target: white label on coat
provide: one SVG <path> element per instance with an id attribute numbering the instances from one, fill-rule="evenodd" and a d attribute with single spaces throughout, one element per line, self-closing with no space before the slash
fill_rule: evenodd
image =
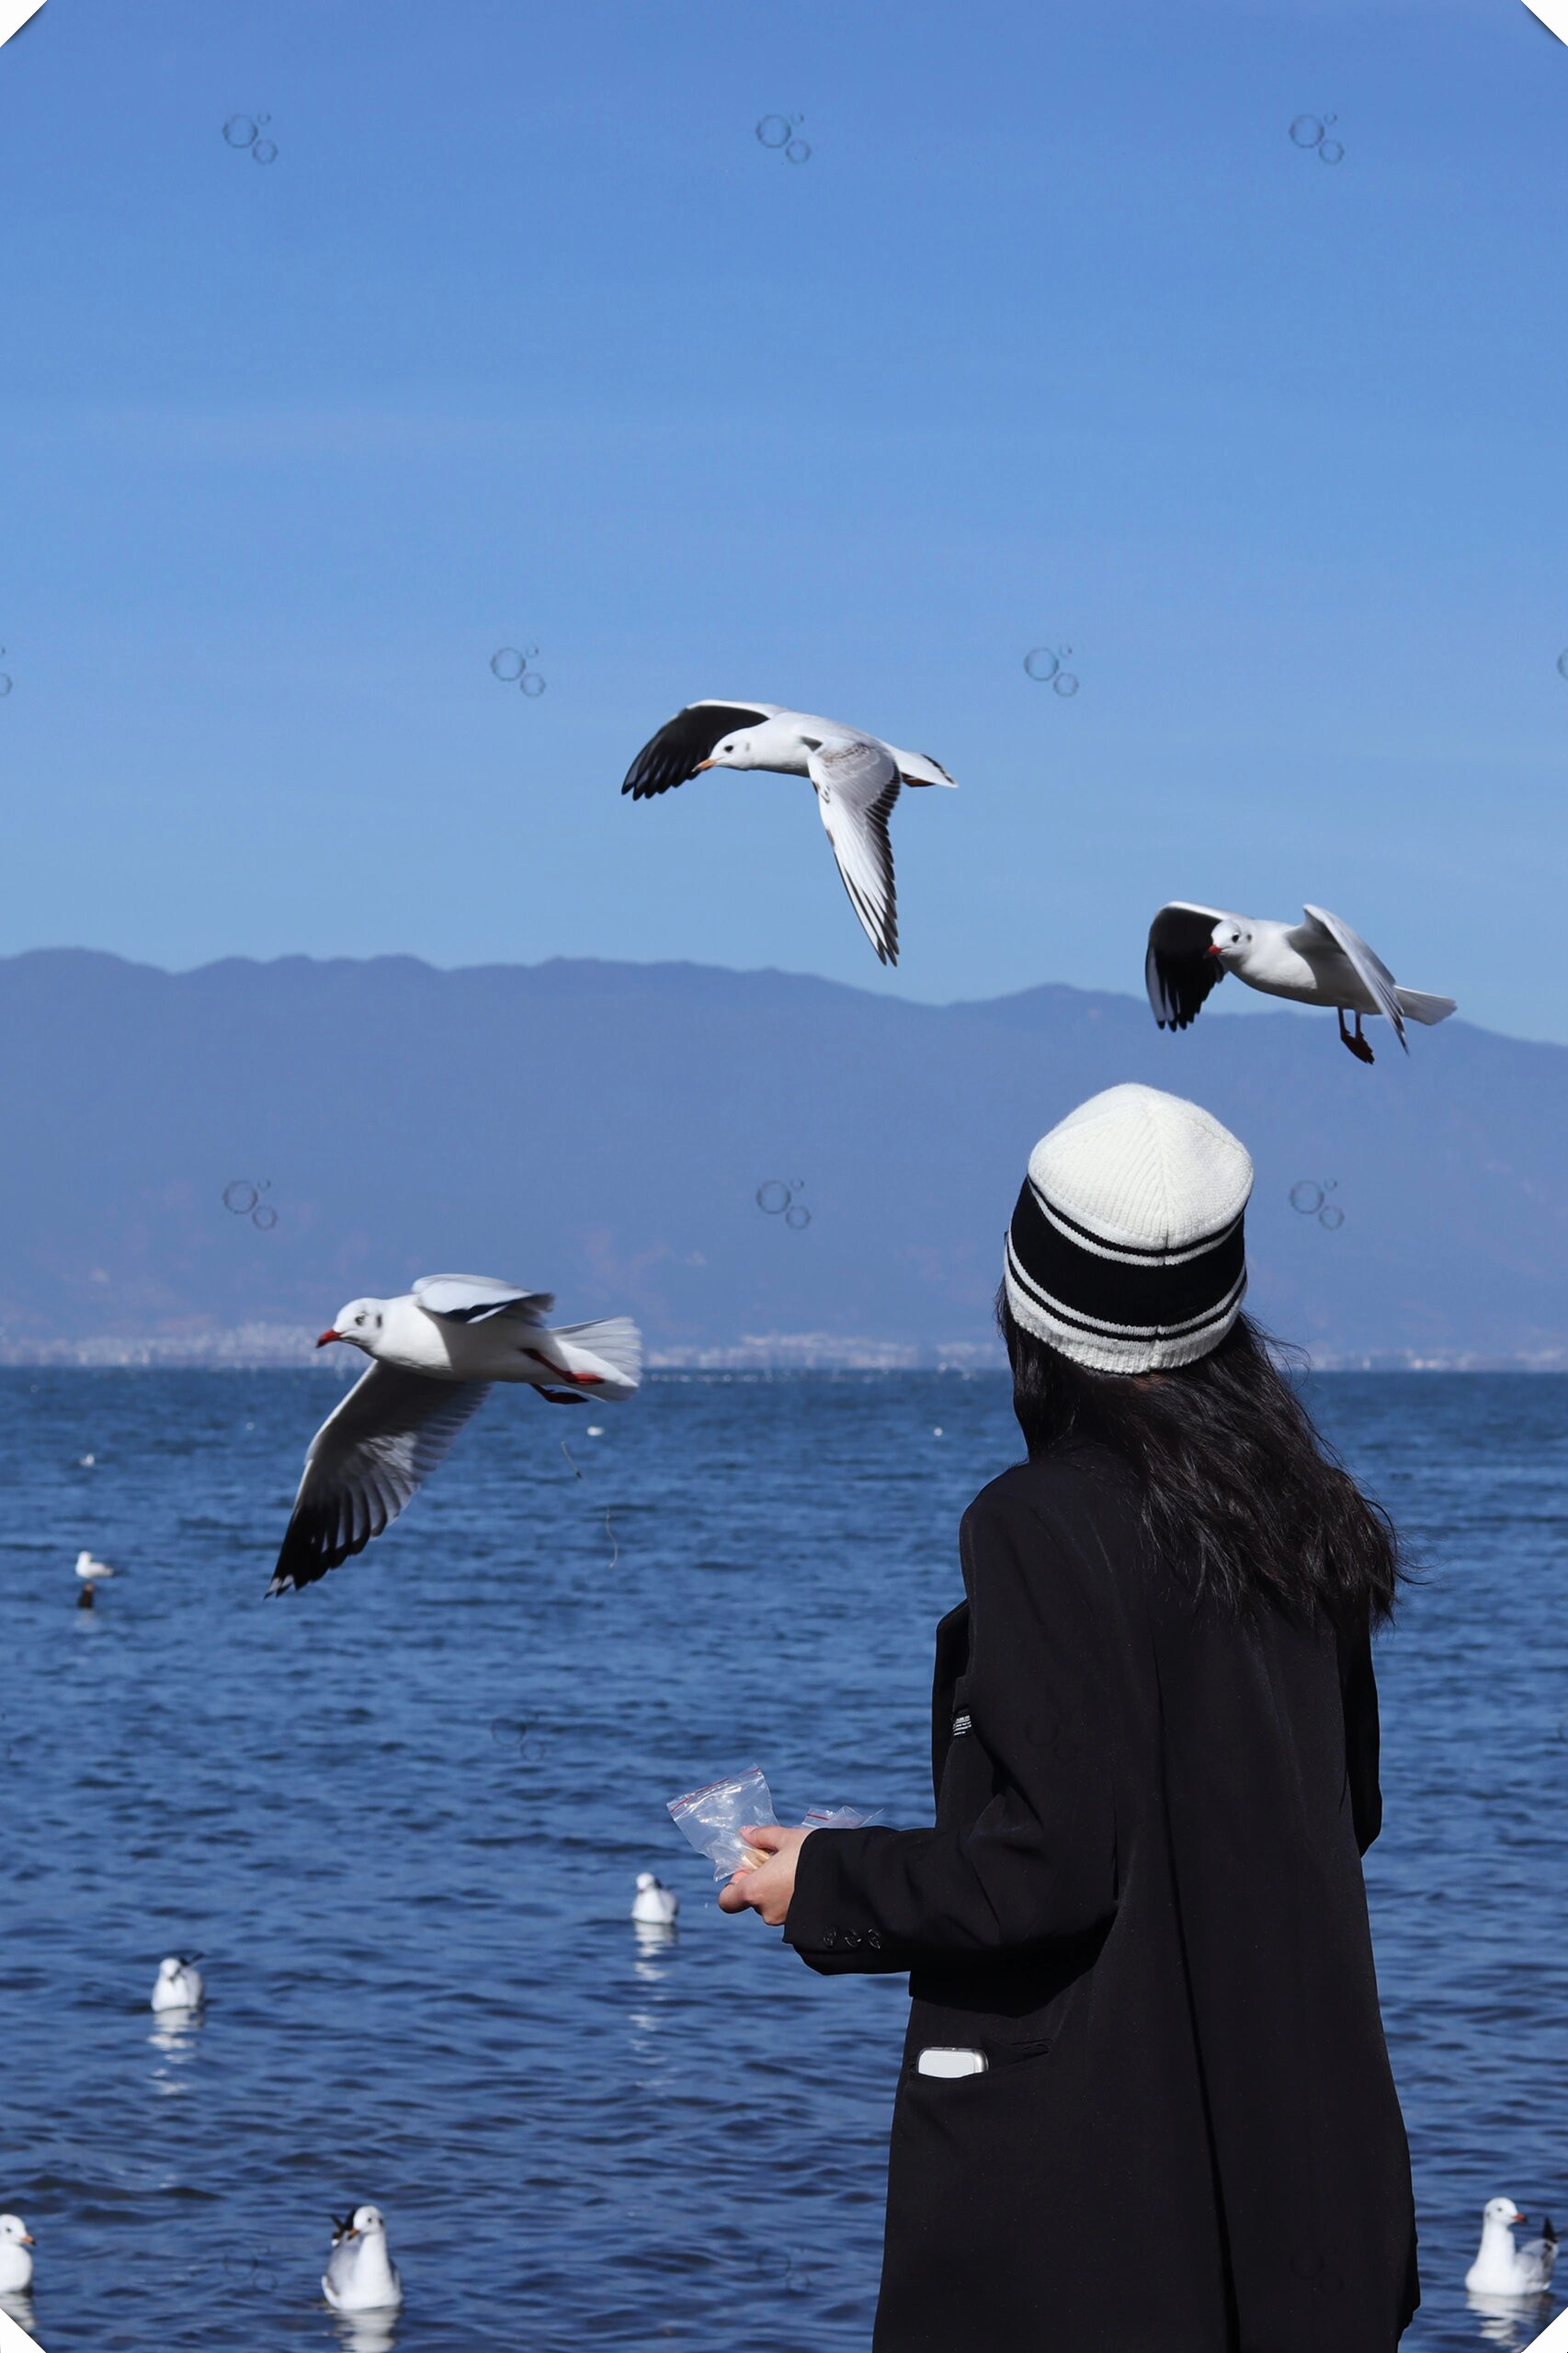
<path id="1" fill-rule="evenodd" d="M 979 2050 L 949 2047 L 928 2047 L 920 2052 L 916 2070 L 920 2075 L 946 2079 L 953 2079 L 987 2072 L 988 2061 L 985 2054 Z"/>

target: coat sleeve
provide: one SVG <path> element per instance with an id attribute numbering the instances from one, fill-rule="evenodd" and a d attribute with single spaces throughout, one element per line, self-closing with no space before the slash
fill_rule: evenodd
<path id="1" fill-rule="evenodd" d="M 1358 1847 L 1363 1857 L 1381 1833 L 1382 1810 L 1380 1779 L 1380 1714 L 1369 1627 L 1364 1620 L 1337 1633 L 1340 1683 L 1345 1725 L 1347 1781 Z"/>
<path id="2" fill-rule="evenodd" d="M 950 1748 L 936 1828 L 816 1832 L 803 1845 L 784 1936 L 822 1973 L 903 1971 L 917 1966 L 1026 1951 L 1088 1933 L 1112 1917 L 1116 1901 L 1116 1847 L 1110 1747 L 1096 1623 L 1074 1573 L 1072 1537 L 1016 1501 L 996 1500 L 987 1492 L 965 1517 L 960 1546 L 971 1613 L 971 1657 L 958 1699 L 971 1726 Z"/>

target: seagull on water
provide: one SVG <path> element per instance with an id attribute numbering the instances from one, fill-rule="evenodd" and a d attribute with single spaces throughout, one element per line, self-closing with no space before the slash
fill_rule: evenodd
<path id="1" fill-rule="evenodd" d="M 678 1912 L 678 1897 L 665 1886 L 653 1872 L 643 1871 L 637 1874 L 631 1916 L 633 1922 L 642 1926 L 668 1927 L 674 1925 Z"/>
<path id="2" fill-rule="evenodd" d="M 202 2006 L 205 1993 L 204 1981 L 196 1964 L 203 1957 L 199 1954 L 187 1959 L 176 1955 L 162 1959 L 151 1999 L 151 2007 L 157 2013 L 179 2010 L 191 2011 Z"/>
<path id="3" fill-rule="evenodd" d="M 837 722 L 769 704 L 709 699 L 687 706 L 656 733 L 634 759 L 620 789 L 634 799 L 653 798 L 710 768 L 756 769 L 809 777 L 848 899 L 883 964 L 897 964 L 898 938 L 894 876 L 888 821 L 902 786 L 954 786 L 954 780 L 938 763 Z"/>
<path id="4" fill-rule="evenodd" d="M 1159 911 L 1150 928 L 1144 975 L 1151 1005 L 1160 1028 L 1185 1029 L 1195 1020 L 1207 996 L 1229 971 L 1260 992 L 1297 1002 L 1337 1008 L 1340 1041 L 1360 1061 L 1371 1064 L 1375 1056 L 1361 1029 L 1363 1015 L 1381 1015 L 1389 1018 L 1406 1053 L 1405 1020 L 1433 1027 L 1456 1012 L 1455 1000 L 1400 987 L 1380 958 L 1350 926 L 1324 908 L 1307 905 L 1301 924 L 1240 915 L 1189 903 L 1171 902 Z M 1354 1035 L 1346 1029 L 1346 1010 L 1355 1013 Z"/>
<path id="5" fill-rule="evenodd" d="M 351 2313 L 395 2308 L 403 2302 L 400 2273 L 390 2256 L 384 2218 L 373 2204 L 357 2206 L 346 2222 L 334 2217 L 333 2245 L 328 2266 L 321 2282 L 325 2300 L 335 2311 Z"/>
<path id="6" fill-rule="evenodd" d="M 1488 2200 L 1483 2211 L 1483 2228 L 1478 2254 L 1465 2276 L 1466 2290 L 1481 2295 L 1526 2296 L 1540 2294 L 1550 2287 L 1557 2253 L 1557 2236 L 1551 2218 L 1543 2218 L 1542 2236 L 1516 2247 L 1513 2228 L 1526 2223 L 1528 2218 L 1516 2208 L 1511 2198 L 1498 2196 Z"/>
<path id="7" fill-rule="evenodd" d="M 75 1564 L 75 1574 L 79 1579 L 93 1581 L 111 1577 L 118 1574 L 112 1566 L 96 1559 L 89 1549 L 81 1549 L 78 1554 Z"/>
<path id="8" fill-rule="evenodd" d="M 33 2278 L 34 2263 L 32 2252 L 35 2239 L 20 2217 L 11 2213 L 0 2214 L 0 2294 L 19 2292 L 28 2288 Z"/>
<path id="9" fill-rule="evenodd" d="M 381 1534 L 401 1513 L 497 1381 L 528 1385 L 551 1403 L 618 1402 L 634 1394 L 641 1380 L 642 1339 L 635 1324 L 621 1317 L 552 1329 L 544 1323 L 554 1295 L 528 1292 L 493 1279 L 461 1274 L 422 1278 L 405 1296 L 353 1300 L 316 1341 L 318 1348 L 337 1341 L 359 1348 L 373 1361 L 313 1438 L 268 1594 L 289 1591 L 314 1581 Z"/>

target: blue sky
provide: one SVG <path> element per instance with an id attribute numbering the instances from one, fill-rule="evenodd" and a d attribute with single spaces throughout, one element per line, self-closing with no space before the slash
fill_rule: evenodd
<path id="1" fill-rule="evenodd" d="M 1568 814 L 1568 515 L 1563 214 L 1568 56 L 1515 0 L 1390 0 L 1390 5 L 886 6 L 883 0 L 580 0 L 572 9 L 464 0 L 437 12 L 356 0 L 54 0 L 0 56 L 0 215 L 6 226 L 0 501 L 1 950 L 79 943 L 182 967 L 222 955 L 416 953 L 445 964 L 581 954 L 787 966 L 932 999 L 984 995 L 1053 979 L 1136 990 L 1149 914 L 1170 894 L 1283 915 L 1311 897 L 1356 923 L 1409 984 L 1449 992 L 1487 1025 L 1568 1040 L 1568 963 L 1559 948 Z M 852 920 L 803 782 L 705 779 L 649 807 L 618 796 L 630 755 L 685 699 L 726 692 L 826 710 L 938 756 L 963 790 L 906 795 L 895 818 L 904 961 L 883 976 Z M 811 158 L 793 166 L 754 135 L 767 113 L 799 114 Z M 496 683 L 492 653 L 537 642 L 538 699 Z M 1072 700 L 1024 675 L 1035 644 L 1071 645 Z M 272 164 L 224 144 L 225 119 L 266 110 Z M 1290 140 L 1301 114 L 1335 115 L 1337 165 Z"/>

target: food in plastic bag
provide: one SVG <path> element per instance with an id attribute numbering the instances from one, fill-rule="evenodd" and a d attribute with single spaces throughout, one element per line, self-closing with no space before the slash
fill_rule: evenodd
<path id="1" fill-rule="evenodd" d="M 760 1767 L 755 1767 L 668 1802 L 668 1811 L 679 1830 L 699 1851 L 711 1858 L 716 1880 L 728 1880 L 739 1868 L 755 1868 L 767 1859 L 765 1852 L 745 1843 L 741 1835 L 743 1828 L 776 1824 L 778 1820 L 767 1780 Z M 801 1826 L 809 1830 L 860 1827 L 876 1819 L 876 1815 L 850 1806 L 821 1806 L 809 1809 Z"/>
<path id="2" fill-rule="evenodd" d="M 667 1803 L 669 1812 L 677 1827 L 698 1850 L 712 1859 L 716 1879 L 726 1880 L 743 1864 L 754 1868 L 767 1859 L 762 1851 L 747 1845 L 739 1835 L 743 1826 L 772 1825 L 778 1822 L 767 1783 L 760 1767 L 754 1766 L 740 1773 L 695 1790 Z"/>

